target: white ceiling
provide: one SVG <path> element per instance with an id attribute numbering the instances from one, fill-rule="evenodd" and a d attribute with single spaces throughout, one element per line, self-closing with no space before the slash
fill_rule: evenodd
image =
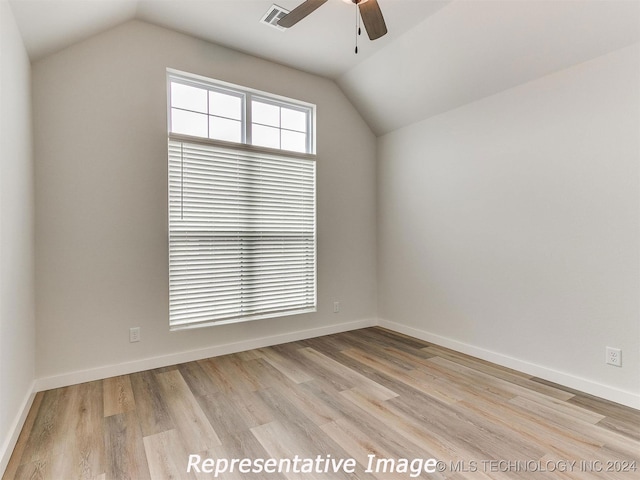
<path id="1" fill-rule="evenodd" d="M 31 59 L 36 60 L 90 35 L 134 18 L 182 32 L 208 41 L 326 77 L 335 78 L 389 43 L 449 2 L 441 0 L 379 0 L 389 28 L 389 34 L 371 43 L 364 31 L 359 41 L 359 54 L 355 56 L 355 6 L 346 4 L 343 0 L 331 0 L 291 29 L 282 31 L 258 22 L 273 3 L 290 10 L 304 0 L 9 0 Z"/>
<path id="2" fill-rule="evenodd" d="M 345 73 L 337 82 L 377 135 L 382 134 L 461 106 L 640 41 L 640 2 L 636 0 L 562 0 L 525 1 L 521 0 L 454 1 L 388 46 Z"/>
<path id="3" fill-rule="evenodd" d="M 378 0 L 387 22 L 390 34 L 371 43 L 364 32 L 360 39 L 360 55 L 354 55 L 355 29 L 355 7 L 338 0 L 331 0 L 292 28 L 283 32 L 258 22 L 273 2 L 291 10 L 303 0 L 9 0 L 30 58 L 36 60 L 94 34 L 134 18 L 159 25 L 276 62 L 336 80 L 375 132 L 382 134 L 413 122 L 451 109 L 640 41 L 640 0 Z"/>

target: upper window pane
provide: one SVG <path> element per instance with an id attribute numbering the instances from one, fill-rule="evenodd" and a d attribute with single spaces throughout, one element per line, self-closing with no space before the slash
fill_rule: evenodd
<path id="1" fill-rule="evenodd" d="M 236 120 L 227 119 L 213 116 L 210 116 L 209 133 L 210 138 L 220 140 L 238 143 L 241 143 L 242 139 L 241 126 L 241 122 Z"/>
<path id="2" fill-rule="evenodd" d="M 281 110 L 281 127 L 285 129 L 298 131 L 299 132 L 306 132 L 307 126 L 307 115 L 304 111 L 295 110 L 283 107 Z"/>
<path id="3" fill-rule="evenodd" d="M 253 145 L 279 149 L 280 147 L 280 129 L 276 128 L 259 125 L 253 125 Z"/>
<path id="4" fill-rule="evenodd" d="M 306 151 L 306 134 L 287 130 L 281 130 L 281 146 L 282 150 L 286 150 L 305 153 Z"/>
<path id="5" fill-rule="evenodd" d="M 171 103 L 172 107 L 203 113 L 207 113 L 207 91 L 203 89 L 178 83 L 171 83 Z"/>
<path id="6" fill-rule="evenodd" d="M 171 120 L 172 132 L 175 133 L 201 137 L 208 137 L 207 119 L 207 115 L 173 108 L 171 112 Z"/>
<path id="7" fill-rule="evenodd" d="M 280 107 L 273 105 L 257 101 L 252 101 L 252 122 L 275 127 L 280 127 Z"/>
<path id="8" fill-rule="evenodd" d="M 309 104 L 202 77 L 177 72 L 173 73 L 168 69 L 168 95 L 170 103 L 168 107 L 169 133 L 242 144 L 245 143 L 257 146 L 303 153 L 315 154 L 315 123 L 314 106 Z"/>
<path id="9" fill-rule="evenodd" d="M 209 114 L 236 120 L 242 120 L 242 101 L 241 97 L 213 91 L 209 91 Z"/>

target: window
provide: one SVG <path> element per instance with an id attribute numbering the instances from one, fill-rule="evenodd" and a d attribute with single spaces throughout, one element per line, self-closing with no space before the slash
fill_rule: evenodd
<path id="1" fill-rule="evenodd" d="M 307 104 L 264 94 L 228 84 L 216 83 L 199 78 L 169 73 L 169 130 L 171 134 L 185 135 L 287 151 L 314 154 L 313 120 L 314 106 Z"/>
<path id="2" fill-rule="evenodd" d="M 234 92 L 204 88 L 173 80 L 170 85 L 171 107 L 170 117 L 171 125 L 171 132 L 181 134 L 239 143 L 243 143 L 243 96 Z"/>
<path id="3" fill-rule="evenodd" d="M 316 228 L 315 157 L 309 154 L 313 132 L 313 106 L 272 98 L 265 94 L 198 80 L 169 74 L 169 252 L 170 328 L 175 329 L 229 323 L 316 311 Z"/>
<path id="4" fill-rule="evenodd" d="M 307 152 L 308 113 L 303 109 L 283 105 L 263 99 L 252 99 L 252 144 L 267 147 L 299 152 Z"/>

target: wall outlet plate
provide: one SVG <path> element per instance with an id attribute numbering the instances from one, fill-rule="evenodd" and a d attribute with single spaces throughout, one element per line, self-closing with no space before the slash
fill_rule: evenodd
<path id="1" fill-rule="evenodd" d="M 130 343 L 140 342 L 140 327 L 132 327 L 134 328 L 130 328 L 130 337 L 129 339 Z"/>
<path id="2" fill-rule="evenodd" d="M 621 350 L 616 348 L 610 347 L 606 347 L 606 363 L 610 365 L 621 367 L 622 366 L 621 357 Z"/>

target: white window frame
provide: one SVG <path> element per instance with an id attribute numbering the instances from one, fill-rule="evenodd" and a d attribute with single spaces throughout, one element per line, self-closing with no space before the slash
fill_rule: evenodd
<path id="1" fill-rule="evenodd" d="M 167 69 L 167 125 L 169 142 L 183 142 L 205 146 L 228 148 L 237 151 L 240 156 L 243 152 L 260 156 L 288 158 L 315 162 L 315 136 L 316 109 L 315 105 L 270 94 L 186 73 Z M 208 90 L 242 97 L 242 143 L 229 142 L 203 137 L 172 133 L 171 126 L 171 82 L 176 82 Z M 307 142 L 305 153 L 251 145 L 251 112 L 253 99 L 266 103 L 304 112 L 306 114 Z M 220 320 L 196 320 L 184 322 L 172 321 L 170 314 L 169 325 L 171 331 L 228 324 L 315 312 L 317 311 L 317 220 L 316 177 L 314 172 L 313 195 L 313 223 L 314 227 L 313 246 L 313 305 L 296 310 L 291 310 L 279 313 L 256 314 Z M 176 199 L 172 197 L 170 184 L 169 203 L 169 258 L 171 274 L 171 201 Z M 175 234 L 180 235 L 185 232 L 178 226 Z"/>
<path id="2" fill-rule="evenodd" d="M 173 82 L 204 89 L 215 92 L 236 96 L 242 99 L 242 114 L 241 118 L 242 126 L 242 139 L 240 144 L 270 152 L 277 151 L 281 153 L 290 153 L 316 156 L 316 148 L 315 128 L 316 120 L 316 106 L 313 104 L 276 95 L 249 88 L 172 69 L 167 69 L 167 127 L 171 138 L 179 137 L 184 138 L 191 135 L 173 133 L 171 122 L 171 83 Z M 306 141 L 306 152 L 299 152 L 252 145 L 252 103 L 254 99 L 261 102 L 302 112 L 306 115 L 307 136 Z M 205 137 L 194 136 L 193 138 L 210 141 L 220 144 L 236 144 L 233 142 L 226 142 Z M 214 116 L 207 112 L 207 117 Z M 279 130 L 288 130 L 280 127 Z"/>

